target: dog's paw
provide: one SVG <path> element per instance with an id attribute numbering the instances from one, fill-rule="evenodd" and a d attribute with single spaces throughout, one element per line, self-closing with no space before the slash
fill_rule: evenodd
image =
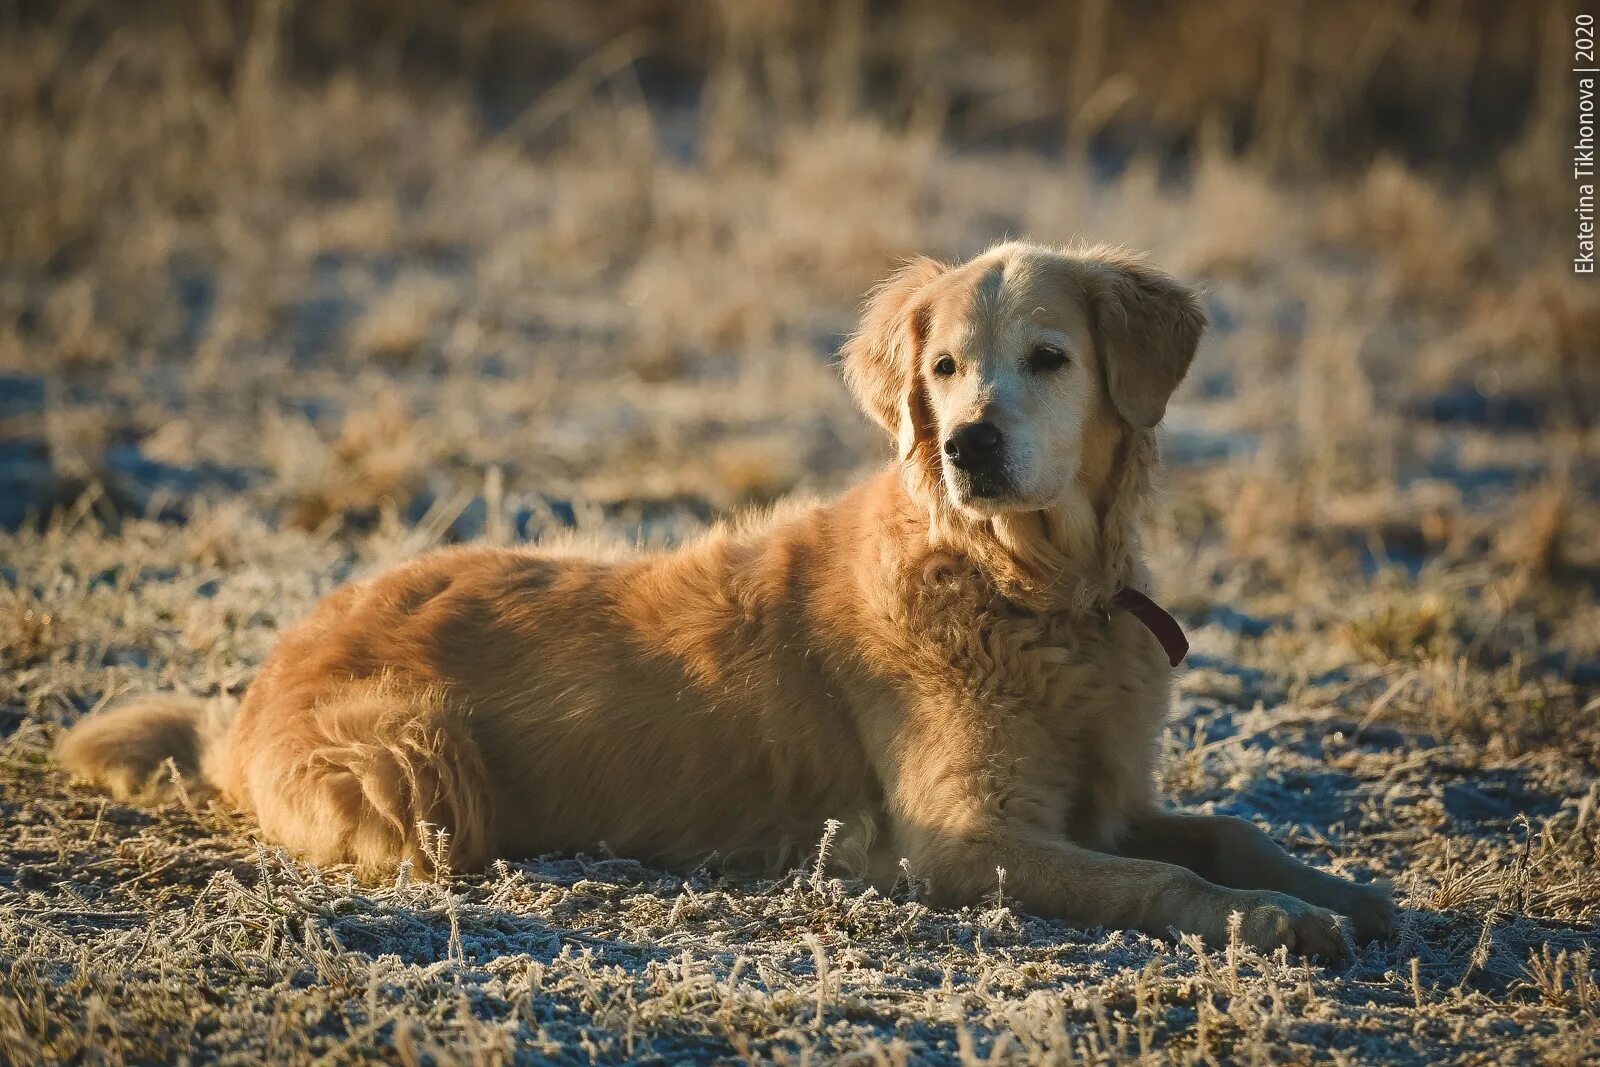
<path id="1" fill-rule="evenodd" d="M 1241 937 L 1250 946 L 1262 952 L 1271 952 L 1283 945 L 1291 954 L 1314 957 L 1335 965 L 1348 959 L 1348 949 L 1344 934 L 1334 913 L 1311 905 L 1297 898 L 1276 892 L 1256 892 L 1248 894 L 1250 902 L 1242 912 Z"/>
<path id="2" fill-rule="evenodd" d="M 1364 944 L 1375 941 L 1387 941 L 1393 936 L 1396 920 L 1397 908 L 1392 898 L 1392 891 L 1388 883 L 1359 884 L 1350 883 L 1345 899 L 1338 910 L 1350 918 L 1356 942 Z"/>

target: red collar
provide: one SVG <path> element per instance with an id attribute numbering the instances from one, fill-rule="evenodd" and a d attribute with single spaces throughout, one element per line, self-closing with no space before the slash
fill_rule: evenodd
<path id="1" fill-rule="evenodd" d="M 1158 640 L 1166 653 L 1171 667 L 1177 667 L 1187 655 L 1189 643 L 1180 625 L 1174 617 L 1145 594 L 1130 587 L 1124 586 L 1119 588 L 1112 598 L 1113 606 L 1126 610 L 1137 618 Z"/>

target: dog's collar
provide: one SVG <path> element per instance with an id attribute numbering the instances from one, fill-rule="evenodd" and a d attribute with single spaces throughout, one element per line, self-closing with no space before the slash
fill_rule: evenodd
<path id="1" fill-rule="evenodd" d="M 1140 621 L 1160 643 L 1167 655 L 1171 666 L 1176 667 L 1183 661 L 1190 646 L 1180 625 L 1174 617 L 1145 594 L 1128 586 L 1118 588 L 1111 601 L 1113 606 L 1127 611 Z"/>

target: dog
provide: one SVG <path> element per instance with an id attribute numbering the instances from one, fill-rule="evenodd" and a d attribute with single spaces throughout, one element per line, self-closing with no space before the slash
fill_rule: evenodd
<path id="1" fill-rule="evenodd" d="M 281 639 L 231 718 L 181 698 L 146 699 L 84 720 L 58 746 L 65 767 L 125 800 L 159 800 L 175 772 L 256 819 L 263 835 L 317 864 L 346 863 L 371 876 L 408 861 L 421 873 L 596 846 L 680 870 L 714 856 L 763 868 L 794 862 L 829 819 L 840 822 L 828 852 L 834 867 L 888 886 L 907 868 L 939 906 L 976 902 L 998 888 L 1030 912 L 1083 924 L 1228 941 L 1231 920 L 1249 945 L 1338 960 L 1348 952 L 1339 914 L 1362 940 L 1389 935 L 1395 910 L 1384 885 L 1347 882 L 1295 860 L 1250 822 L 1163 808 L 1151 779 L 1182 633 L 1152 601 L 1138 538 L 1158 461 L 1157 428 L 1206 328 L 1196 293 L 1136 256 L 1109 248 L 1052 249 L 1012 241 L 957 266 L 918 257 L 872 292 L 839 360 L 859 406 L 893 438 L 896 459 L 835 501 L 792 504 L 721 527 L 672 552 L 597 551 L 579 546 L 453 547 L 337 590 Z"/>

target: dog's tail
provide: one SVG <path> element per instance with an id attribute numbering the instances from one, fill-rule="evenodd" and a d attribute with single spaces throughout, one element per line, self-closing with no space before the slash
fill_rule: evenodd
<path id="1" fill-rule="evenodd" d="M 154 804 L 185 794 L 194 800 L 214 792 L 220 782 L 215 770 L 232 722 L 231 710 L 199 699 L 170 695 L 140 699 L 89 717 L 75 725 L 57 741 L 57 758 L 71 773 L 107 791 L 118 800 Z"/>

